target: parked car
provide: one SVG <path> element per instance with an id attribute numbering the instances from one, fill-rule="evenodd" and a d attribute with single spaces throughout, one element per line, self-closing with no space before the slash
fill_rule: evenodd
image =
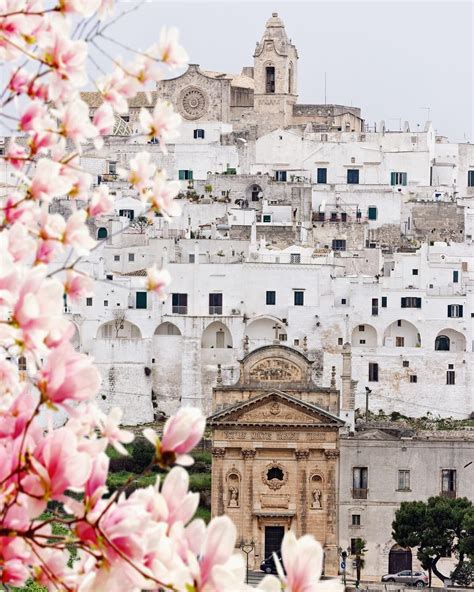
<path id="1" fill-rule="evenodd" d="M 260 566 L 260 570 L 268 574 L 274 573 L 273 574 L 277 573 L 277 572 L 274 559 L 273 554 L 263 560 Z M 277 552 L 276 554 L 281 564 L 282 564 L 281 552 Z"/>
<path id="2" fill-rule="evenodd" d="M 381 579 L 382 582 L 386 582 L 403 583 L 409 585 L 413 585 L 419 588 L 422 588 L 428 585 L 428 576 L 424 572 L 418 571 L 404 570 L 397 573 L 384 575 Z"/>

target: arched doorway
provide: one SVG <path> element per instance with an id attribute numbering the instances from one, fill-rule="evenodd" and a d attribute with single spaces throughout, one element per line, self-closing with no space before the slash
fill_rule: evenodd
<path id="1" fill-rule="evenodd" d="M 377 347 L 377 334 L 376 330 L 373 326 L 366 324 L 362 324 L 357 326 L 353 329 L 351 339 L 351 343 L 353 347 Z"/>
<path id="2" fill-rule="evenodd" d="M 201 345 L 202 348 L 214 348 L 218 349 L 229 348 L 233 346 L 231 333 L 227 327 L 222 323 L 217 321 L 210 324 L 204 331 L 202 336 Z"/>
<path id="3" fill-rule="evenodd" d="M 418 328 L 410 322 L 402 319 L 399 319 L 388 326 L 385 331 L 383 345 L 387 347 L 421 347 L 421 337 Z"/>
<path id="4" fill-rule="evenodd" d="M 450 338 L 445 335 L 438 335 L 435 340 L 435 351 L 449 351 L 450 349 Z"/>
<path id="5" fill-rule="evenodd" d="M 103 227 L 98 228 L 97 237 L 100 241 L 100 239 L 105 239 L 108 237 L 108 233 L 107 228 Z"/>
<path id="6" fill-rule="evenodd" d="M 404 570 L 412 570 L 412 553 L 410 548 L 404 548 L 397 544 L 391 548 L 389 555 L 389 560 L 388 573 L 391 574 L 397 573 Z"/>

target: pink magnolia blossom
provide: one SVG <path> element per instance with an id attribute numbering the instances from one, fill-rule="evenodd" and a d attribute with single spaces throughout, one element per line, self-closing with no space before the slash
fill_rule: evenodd
<path id="1" fill-rule="evenodd" d="M 91 236 L 88 228 L 85 222 L 87 218 L 87 212 L 84 210 L 77 210 L 67 220 L 62 240 L 65 245 L 73 247 L 76 252 L 80 255 L 88 254 L 91 249 L 96 245 L 96 241 Z"/>
<path id="2" fill-rule="evenodd" d="M 178 464 L 185 466 L 193 464 L 193 458 L 187 454 L 199 443 L 203 436 L 205 427 L 205 419 L 200 410 L 196 408 L 188 407 L 183 407 L 174 415 L 167 420 L 163 429 L 163 433 L 161 441 L 156 433 L 150 428 L 146 428 L 143 432 L 144 436 L 155 446 L 158 460 L 162 459 L 165 461 L 172 460 Z"/>
<path id="3" fill-rule="evenodd" d="M 95 126 L 90 122 L 88 105 L 80 99 L 77 99 L 69 102 L 61 109 L 57 113 L 60 119 L 60 126 L 59 133 L 73 142 L 77 147 L 88 140 L 97 136 L 98 132 Z"/>
<path id="4" fill-rule="evenodd" d="M 150 53 L 152 53 L 165 64 L 172 68 L 178 68 L 187 64 L 188 56 L 184 48 L 179 43 L 179 30 L 175 27 L 163 27 L 160 34 L 160 38 L 159 42 Z"/>
<path id="5" fill-rule="evenodd" d="M 166 147 L 166 143 L 174 139 L 178 136 L 178 128 L 181 123 L 181 116 L 175 112 L 171 103 L 164 101 L 158 101 L 155 106 L 151 114 L 149 110 L 142 108 L 139 117 L 140 123 L 144 133 L 149 138 L 157 138 L 163 153 L 167 154 Z"/>
<path id="6" fill-rule="evenodd" d="M 72 302 L 77 302 L 82 298 L 91 295 L 93 292 L 93 283 L 91 278 L 85 275 L 69 270 L 66 276 L 66 280 L 64 283 L 64 292 Z"/>
<path id="7" fill-rule="evenodd" d="M 20 130 L 25 132 L 36 131 L 43 129 L 44 125 L 43 121 L 46 116 L 47 118 L 47 110 L 44 104 L 40 101 L 34 101 L 23 113 L 20 118 L 18 126 Z"/>
<path id="8" fill-rule="evenodd" d="M 95 13 L 100 7 L 101 0 L 60 0 L 59 4 L 61 12 L 68 14 L 70 13 L 74 14 L 78 14 L 85 17 L 89 17 Z"/>
<path id="9" fill-rule="evenodd" d="M 8 147 L 5 158 L 16 170 L 20 169 L 23 167 L 28 156 L 27 151 L 13 140 L 11 140 Z"/>
<path id="10" fill-rule="evenodd" d="M 68 193 L 72 186 L 71 180 L 63 175 L 61 175 L 61 166 L 59 163 L 43 158 L 38 163 L 30 185 L 29 192 L 31 199 L 36 200 L 50 201 L 55 197 Z"/>
<path id="11" fill-rule="evenodd" d="M 179 214 L 181 210 L 179 205 L 174 199 L 178 194 L 180 190 L 180 185 L 178 181 L 167 181 L 166 176 L 166 171 L 162 170 L 155 175 L 153 186 L 151 190 L 145 195 L 148 202 L 153 210 L 158 212 L 165 216 L 175 216 Z"/>
<path id="12" fill-rule="evenodd" d="M 82 401 L 90 399 L 98 392 L 101 381 L 99 372 L 93 365 L 91 360 L 87 355 L 76 352 L 69 343 L 65 343 L 52 351 L 38 376 L 38 387 L 44 401 L 54 404 L 59 404 L 72 401 Z"/>
<path id="13" fill-rule="evenodd" d="M 125 177 L 137 190 L 141 192 L 152 184 L 151 179 L 155 173 L 157 167 L 152 163 L 150 161 L 150 153 L 146 152 L 142 152 L 130 161 L 130 170 L 128 171 L 121 169 L 120 174 Z"/>
<path id="14" fill-rule="evenodd" d="M 109 103 L 103 103 L 95 112 L 93 118 L 93 123 L 97 130 L 100 135 L 108 135 L 112 134 L 114 128 L 115 122 L 115 118 L 112 107 Z"/>
<path id="15" fill-rule="evenodd" d="M 166 477 L 161 488 L 161 493 L 166 503 L 167 513 L 162 519 L 170 526 L 176 522 L 180 522 L 185 525 L 190 522 L 196 511 L 199 503 L 199 494 L 189 492 L 189 475 L 182 467 L 173 467 Z"/>
<path id="16" fill-rule="evenodd" d="M 41 497 L 46 501 L 50 499 L 56 499 L 68 489 L 76 489 L 84 485 L 91 472 L 91 461 L 89 456 L 85 453 L 78 451 L 78 444 L 76 435 L 70 430 L 66 428 L 61 428 L 51 432 L 43 437 L 34 451 L 32 458 L 32 470 L 22 481 L 23 488 L 27 494 Z"/>
<path id="17" fill-rule="evenodd" d="M 73 86 L 80 87 L 84 85 L 86 81 L 86 69 L 87 47 L 85 41 L 80 40 L 76 41 L 72 41 L 67 35 L 60 31 L 58 26 L 50 35 L 44 46 L 43 60 L 52 68 L 52 78 L 50 78 L 50 89 L 52 98 L 55 99 L 59 98 Z"/>
<path id="18" fill-rule="evenodd" d="M 98 82 L 98 86 L 105 103 L 110 105 L 117 113 L 124 113 L 128 112 L 128 104 L 127 99 L 131 98 L 136 94 L 137 86 L 137 81 L 132 78 L 125 76 L 124 72 L 118 68 L 110 75 L 106 76 L 103 80 Z"/>
<path id="19" fill-rule="evenodd" d="M 105 214 L 111 213 L 113 210 L 114 200 L 112 195 L 110 195 L 108 186 L 101 185 L 94 191 L 91 197 L 89 205 L 87 209 L 87 213 L 89 217 L 96 217 Z"/>
<path id="20" fill-rule="evenodd" d="M 106 481 L 108 473 L 110 458 L 104 453 L 100 453 L 93 461 L 91 470 L 84 489 L 86 507 L 93 508 L 99 501 L 107 491 Z"/>
<path id="21" fill-rule="evenodd" d="M 171 277 L 168 271 L 165 269 L 158 270 L 155 265 L 147 270 L 146 290 L 151 292 L 156 293 L 161 300 L 163 300 L 166 298 L 166 294 L 165 290 L 171 281 Z"/>
<path id="22" fill-rule="evenodd" d="M 120 428 L 120 424 L 119 423 L 122 416 L 122 410 L 119 408 L 113 408 L 108 415 L 101 414 L 101 416 L 98 420 L 98 426 L 101 432 L 102 437 L 120 453 L 124 455 L 128 455 L 126 448 L 122 445 L 132 442 L 134 438 L 133 433 L 129 431 Z"/>

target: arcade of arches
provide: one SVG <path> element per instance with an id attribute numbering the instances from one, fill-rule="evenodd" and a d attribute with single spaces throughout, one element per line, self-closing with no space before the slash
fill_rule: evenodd
<path id="1" fill-rule="evenodd" d="M 337 531 L 337 501 L 339 450 L 339 431 L 343 423 L 337 416 L 339 409 L 339 393 L 333 381 L 329 388 L 316 386 L 312 380 L 314 362 L 300 352 L 285 346 L 269 345 L 255 350 L 245 356 L 241 363 L 239 382 L 233 385 L 218 384 L 213 393 L 214 412 L 208 423 L 213 430 L 212 515 L 228 514 L 237 526 L 238 540 L 253 541 L 255 546 L 249 558 L 252 567 L 257 568 L 263 559 L 279 548 L 285 531 L 291 528 L 299 536 L 311 532 L 325 547 L 325 574 L 336 575 L 338 570 Z"/>

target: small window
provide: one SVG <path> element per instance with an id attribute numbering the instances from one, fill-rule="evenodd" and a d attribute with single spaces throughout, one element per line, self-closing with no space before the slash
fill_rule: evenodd
<path id="1" fill-rule="evenodd" d="M 223 293 L 209 293 L 209 315 L 221 315 L 223 312 Z"/>
<path id="2" fill-rule="evenodd" d="M 191 170 L 179 170 L 178 175 L 179 180 L 192 180 L 193 178 L 193 171 Z"/>
<path id="3" fill-rule="evenodd" d="M 399 185 L 406 186 L 407 184 L 407 173 L 405 172 L 392 172 L 391 175 L 391 184 L 392 186 Z"/>
<path id="4" fill-rule="evenodd" d="M 382 307 L 386 308 L 387 306 L 387 298 L 386 296 L 382 296 L 381 299 L 381 307 Z"/>
<path id="5" fill-rule="evenodd" d="M 404 308 L 421 308 L 421 298 L 415 297 L 402 297 L 401 300 L 401 307 Z"/>
<path id="6" fill-rule="evenodd" d="M 320 184 L 327 184 L 327 168 L 318 168 L 317 171 L 317 183 Z"/>
<path id="7" fill-rule="evenodd" d="M 373 206 L 369 206 L 368 209 L 368 219 L 371 220 L 377 220 L 377 207 Z"/>
<path id="8" fill-rule="evenodd" d="M 412 275 L 414 276 L 418 276 L 419 270 L 417 269 L 412 269 Z"/>
<path id="9" fill-rule="evenodd" d="M 409 361 L 405 360 L 402 362 L 402 366 L 406 368 L 410 367 L 409 366 Z"/>
<path id="10" fill-rule="evenodd" d="M 263 223 L 271 223 L 272 219 L 271 215 L 267 214 L 264 214 L 263 217 Z"/>
<path id="11" fill-rule="evenodd" d="M 188 295 L 181 293 L 172 293 L 172 314 L 187 314 L 187 299 Z"/>
<path id="12" fill-rule="evenodd" d="M 442 489 L 441 487 L 442 494 L 455 494 L 456 490 L 456 470 L 452 469 L 442 469 Z"/>
<path id="13" fill-rule="evenodd" d="M 332 249 L 335 251 L 345 251 L 346 249 L 346 240 L 342 239 L 333 239 L 332 242 Z"/>
<path id="14" fill-rule="evenodd" d="M 120 255 L 114 255 L 114 261 L 120 261 Z"/>
<path id="15" fill-rule="evenodd" d="M 359 170 L 357 169 L 348 169 L 347 172 L 347 184 L 359 184 Z"/>
<path id="16" fill-rule="evenodd" d="M 368 378 L 369 382 L 378 382 L 379 378 L 379 368 L 378 363 L 369 363 Z"/>
<path id="17" fill-rule="evenodd" d="M 103 303 L 104 307 L 108 307 L 108 300 L 104 300 Z"/>
<path id="18" fill-rule="evenodd" d="M 360 526 L 361 524 L 361 518 L 360 514 L 352 514 L 351 518 L 351 522 L 353 526 Z"/>
<path id="19" fill-rule="evenodd" d="M 455 385 L 455 371 L 453 370 L 448 370 L 446 374 L 446 384 L 449 385 Z"/>
<path id="20" fill-rule="evenodd" d="M 127 123 L 130 122 L 130 116 L 128 115 L 120 115 L 120 117 L 123 121 Z"/>
<path id="21" fill-rule="evenodd" d="M 403 347 L 405 346 L 404 337 L 402 336 L 396 336 L 396 344 L 395 342 L 396 347 Z"/>
<path id="22" fill-rule="evenodd" d="M 411 490 L 410 489 L 410 471 L 408 470 L 399 470 L 398 473 L 398 490 L 405 491 Z"/>
<path id="23" fill-rule="evenodd" d="M 364 339 L 360 339 L 359 342 L 360 345 L 364 345 L 366 344 L 366 340 Z"/>
<path id="24" fill-rule="evenodd" d="M 117 162 L 113 161 L 109 161 L 108 166 L 108 173 L 111 175 L 116 175 L 117 173 Z"/>
<path id="25" fill-rule="evenodd" d="M 290 263 L 297 264 L 301 263 L 301 255 L 298 253 L 291 253 L 290 256 Z"/>
<path id="26" fill-rule="evenodd" d="M 343 343 L 343 339 L 344 338 L 340 337 L 338 339 L 338 345 L 341 345 L 342 347 Z"/>
<path id="27" fill-rule="evenodd" d="M 453 272 L 453 283 L 458 283 L 459 281 L 459 271 L 455 270 Z"/>
<path id="28" fill-rule="evenodd" d="M 474 170 L 470 170 L 469 172 L 468 170 L 468 187 L 474 187 Z"/>
<path id="29" fill-rule="evenodd" d="M 378 310 L 379 312 L 378 303 L 378 298 L 372 298 L 371 311 L 372 316 L 378 316 Z"/>
<path id="30" fill-rule="evenodd" d="M 448 305 L 447 312 L 448 317 L 455 318 L 459 318 L 463 317 L 463 305 L 455 304 Z"/>
<path id="31" fill-rule="evenodd" d="M 205 137 L 205 130 L 203 129 L 195 129 L 193 132 L 194 139 L 204 139 Z"/>
<path id="32" fill-rule="evenodd" d="M 27 364 L 25 356 L 20 356 L 18 359 L 18 370 L 21 372 L 26 372 L 27 370 Z"/>
<path id="33" fill-rule="evenodd" d="M 188 262 L 191 263 L 195 263 L 195 254 L 189 254 L 188 257 Z"/>
<path id="34" fill-rule="evenodd" d="M 359 325 L 358 328 L 359 332 L 364 332 L 365 330 L 365 325 Z"/>
<path id="35" fill-rule="evenodd" d="M 294 346 L 299 346 L 299 339 L 294 339 Z"/>
<path id="36" fill-rule="evenodd" d="M 106 274 L 106 278 L 107 280 L 111 280 L 112 282 L 113 278 L 113 274 Z"/>
<path id="37" fill-rule="evenodd" d="M 275 171 L 275 180 L 279 182 L 286 182 L 287 180 L 287 171 L 285 170 L 279 170 Z"/>
<path id="38" fill-rule="evenodd" d="M 266 82 L 265 89 L 266 87 L 266 94 L 271 94 L 275 93 L 275 67 L 273 66 L 267 66 L 265 70 Z"/>
<path id="39" fill-rule="evenodd" d="M 284 478 L 284 474 L 282 470 L 278 467 L 271 467 L 267 472 L 267 480 L 270 481 L 274 479 L 278 480 L 279 481 L 283 481 Z"/>
<path id="40" fill-rule="evenodd" d="M 368 467 L 353 467 L 353 499 L 367 499 L 368 479 Z"/>
<path id="41" fill-rule="evenodd" d="M 145 291 L 139 291 L 141 292 L 136 292 L 136 309 L 147 309 L 147 292 Z"/>
<path id="42" fill-rule="evenodd" d="M 417 383 L 417 375 L 410 375 L 410 383 Z"/>
<path id="43" fill-rule="evenodd" d="M 276 291 L 266 291 L 266 305 L 275 305 L 276 303 Z"/>
<path id="44" fill-rule="evenodd" d="M 294 305 L 297 306 L 303 306 L 304 304 L 304 292 L 302 291 L 294 291 Z"/>
<path id="45" fill-rule="evenodd" d="M 128 253 L 128 261 L 130 262 L 134 262 L 135 260 L 135 254 L 133 253 Z"/>
<path id="46" fill-rule="evenodd" d="M 347 304 L 347 300 L 346 298 L 342 298 L 341 301 L 341 305 L 345 305 Z"/>

